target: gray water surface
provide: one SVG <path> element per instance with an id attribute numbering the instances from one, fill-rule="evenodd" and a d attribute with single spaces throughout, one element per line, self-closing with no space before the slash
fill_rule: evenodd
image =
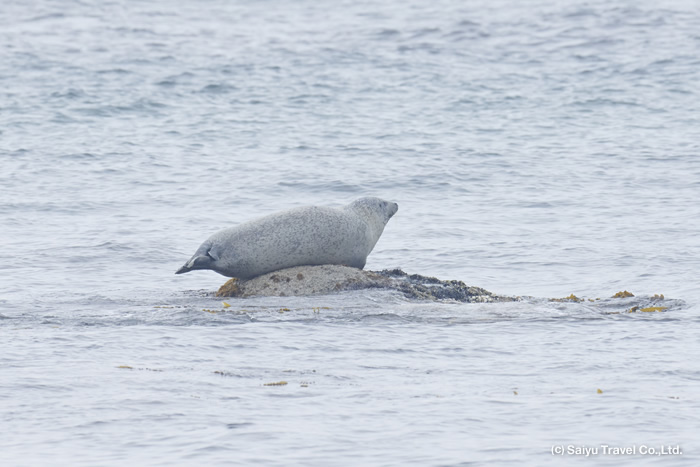
<path id="1" fill-rule="evenodd" d="M 572 463 L 694 465 L 700 462 L 699 315 L 700 223 L 700 11 L 693 1 L 542 1 L 322 2 L 300 1 L 106 2 L 9 0 L 0 5 L 0 305 L 0 464 L 12 466 L 61 465 L 559 465 Z M 361 291 L 321 297 L 232 299 L 225 304 L 211 295 L 226 279 L 210 271 L 173 275 L 209 234 L 265 214 L 308 204 L 340 206 L 362 196 L 380 196 L 401 206 L 368 260 L 367 269 L 401 268 L 407 272 L 463 281 L 499 294 L 530 297 L 515 303 L 479 304 L 415 302 L 389 291 Z M 552 456 L 553 447 L 599 447 L 603 445 L 636 448 L 635 455 Z M 680 446 L 683 454 L 641 455 L 640 447 Z M 661 312 L 627 312 L 654 303 L 669 307 Z M 622 289 L 637 296 L 615 302 L 608 299 Z M 551 302 L 574 293 L 585 302 Z"/>

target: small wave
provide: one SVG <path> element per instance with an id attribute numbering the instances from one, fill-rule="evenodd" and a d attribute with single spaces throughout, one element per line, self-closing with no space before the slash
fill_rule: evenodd
<path id="1" fill-rule="evenodd" d="M 83 107 L 73 110 L 82 115 L 93 117 L 113 117 L 132 114 L 138 114 L 159 115 L 158 110 L 165 108 L 165 104 L 147 99 L 138 99 L 130 105 L 104 105 L 93 107 Z"/>
<path id="2" fill-rule="evenodd" d="M 86 94 L 82 89 L 70 88 L 68 89 L 51 93 L 51 97 L 61 99 L 67 99 L 72 100 L 84 97 Z"/>
<path id="3" fill-rule="evenodd" d="M 95 154 L 91 153 L 71 153 L 69 154 L 61 154 L 57 156 L 59 159 L 70 160 L 96 160 L 101 158 Z"/>
<path id="4" fill-rule="evenodd" d="M 392 39 L 397 37 L 401 35 L 400 31 L 396 29 L 382 29 L 374 34 L 374 37 L 380 39 Z"/>
<path id="5" fill-rule="evenodd" d="M 206 94 L 224 94 L 236 91 L 239 89 L 232 85 L 227 84 L 223 83 L 218 83 L 216 84 L 210 84 L 202 88 L 199 92 Z"/>
<path id="6" fill-rule="evenodd" d="M 302 190 L 306 192 L 318 192 L 325 193 L 329 192 L 352 193 L 361 193 L 365 190 L 359 185 L 347 183 L 341 180 L 333 180 L 326 182 L 298 181 L 286 181 L 278 182 L 278 186 L 282 187 L 291 188 L 298 190 Z"/>
<path id="7" fill-rule="evenodd" d="M 413 32 L 409 38 L 410 39 L 422 38 L 422 37 L 434 35 L 440 35 L 438 34 L 442 32 L 440 28 L 422 28 Z"/>
<path id="8" fill-rule="evenodd" d="M 50 13 L 52 14 L 47 14 L 34 17 L 29 19 L 28 22 L 37 22 L 46 20 L 61 19 L 66 17 L 64 13 Z"/>

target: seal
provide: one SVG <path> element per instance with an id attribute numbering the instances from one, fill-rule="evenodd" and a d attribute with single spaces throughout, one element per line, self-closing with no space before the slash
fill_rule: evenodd
<path id="1" fill-rule="evenodd" d="M 335 264 L 363 269 L 366 259 L 383 232 L 385 226 L 398 209 L 398 204 L 373 197 L 364 197 L 341 208 L 336 208 L 313 206 L 297 208 L 273 214 L 215 233 L 201 245 L 192 257 L 175 274 L 180 274 L 199 269 L 209 269 L 228 277 L 248 279 L 271 272 L 296 266 Z"/>

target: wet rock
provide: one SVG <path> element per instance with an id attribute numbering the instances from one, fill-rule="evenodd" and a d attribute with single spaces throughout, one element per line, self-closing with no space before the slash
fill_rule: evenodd
<path id="1" fill-rule="evenodd" d="M 322 295 L 343 291 L 380 288 L 399 291 L 409 299 L 430 300 L 454 300 L 462 302 L 492 302 L 513 301 L 517 298 L 497 296 L 481 288 L 468 286 L 462 281 L 451 280 L 447 281 L 415 274 L 410 275 L 399 269 L 385 270 L 377 272 L 336 265 L 323 265 L 319 266 L 302 266 L 276 271 L 248 280 L 231 279 L 218 290 L 216 297 L 287 296 Z"/>

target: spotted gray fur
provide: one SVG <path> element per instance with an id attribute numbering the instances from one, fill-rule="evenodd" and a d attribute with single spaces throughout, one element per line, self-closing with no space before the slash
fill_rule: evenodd
<path id="1" fill-rule="evenodd" d="M 228 277 L 248 279 L 270 272 L 295 266 L 333 264 L 350 266 L 363 269 L 366 259 L 381 235 L 386 224 L 398 210 L 398 204 L 377 198 L 366 197 L 357 200 L 339 209 L 314 206 L 297 208 L 273 214 L 215 233 L 201 245 L 191 259 L 175 273 L 179 274 L 198 269 L 210 269 Z"/>

